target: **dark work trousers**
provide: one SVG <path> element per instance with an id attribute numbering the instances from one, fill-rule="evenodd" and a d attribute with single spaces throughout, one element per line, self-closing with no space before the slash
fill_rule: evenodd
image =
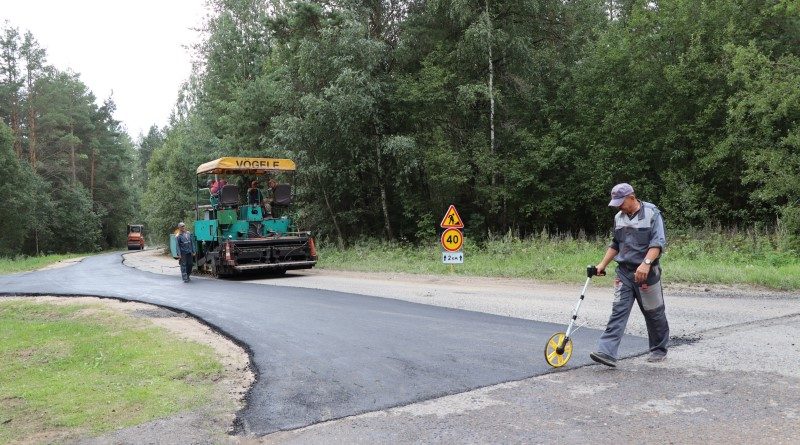
<path id="1" fill-rule="evenodd" d="M 188 281 L 193 267 L 193 257 L 191 253 L 181 253 L 179 261 L 181 270 L 181 274 L 184 281 Z"/>
<path id="2" fill-rule="evenodd" d="M 634 301 L 636 301 L 645 318 L 649 341 L 650 353 L 666 354 L 669 335 L 669 328 L 666 316 L 661 281 L 660 265 L 653 265 L 647 280 L 647 286 L 637 285 L 634 280 L 635 268 L 625 266 L 621 264 L 617 268 L 617 277 L 615 281 L 615 296 L 612 308 L 612 312 L 606 328 L 599 341 L 598 351 L 606 354 L 617 359 L 619 345 L 625 330 Z"/>

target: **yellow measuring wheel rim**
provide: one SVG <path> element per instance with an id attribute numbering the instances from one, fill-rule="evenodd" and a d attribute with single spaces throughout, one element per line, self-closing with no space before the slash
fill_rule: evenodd
<path id="1" fill-rule="evenodd" d="M 563 354 L 558 354 L 557 350 L 558 346 L 564 339 L 566 335 L 564 332 L 559 332 L 550 337 L 545 348 L 544 354 L 547 362 L 550 366 L 557 368 L 565 365 L 571 357 L 573 348 L 572 339 L 568 339 L 564 348 Z"/>

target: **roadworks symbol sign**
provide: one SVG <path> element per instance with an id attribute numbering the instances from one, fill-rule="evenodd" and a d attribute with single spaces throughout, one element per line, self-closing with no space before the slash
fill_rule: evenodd
<path id="1" fill-rule="evenodd" d="M 463 221 L 457 211 L 454 205 L 450 205 L 448 210 L 445 215 L 439 226 L 446 229 L 451 228 L 459 229 L 464 227 Z"/>

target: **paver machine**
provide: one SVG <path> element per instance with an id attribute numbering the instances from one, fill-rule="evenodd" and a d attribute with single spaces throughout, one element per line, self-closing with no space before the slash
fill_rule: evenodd
<path id="1" fill-rule="evenodd" d="M 293 198 L 292 185 L 296 164 L 288 159 L 231 157 L 224 157 L 200 165 L 196 172 L 197 183 L 194 230 L 194 237 L 196 245 L 196 263 L 198 268 L 215 276 L 228 276 L 247 271 L 268 271 L 279 274 L 292 269 L 310 269 L 317 263 L 317 254 L 312 233 L 308 231 L 299 231 L 287 211 Z M 254 181 L 258 181 L 257 187 L 252 187 Z"/>

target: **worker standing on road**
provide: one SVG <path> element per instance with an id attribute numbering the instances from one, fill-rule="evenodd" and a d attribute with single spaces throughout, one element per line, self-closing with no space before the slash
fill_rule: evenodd
<path id="1" fill-rule="evenodd" d="M 176 238 L 179 256 L 179 262 L 181 270 L 181 274 L 184 282 L 189 282 L 191 273 L 193 266 L 193 257 L 195 250 L 191 232 L 188 231 L 184 222 L 179 222 L 178 227 L 180 232 Z"/>
<path id="2" fill-rule="evenodd" d="M 598 274 L 602 274 L 612 259 L 618 263 L 615 285 L 615 296 L 608 324 L 598 343 L 598 351 L 589 355 L 595 361 L 611 367 L 616 367 L 618 350 L 634 301 L 637 302 L 645 318 L 649 340 L 650 353 L 647 362 L 660 362 L 666 357 L 669 334 L 661 283 L 661 268 L 659 264 L 659 258 L 666 244 L 665 230 L 660 210 L 653 204 L 637 199 L 630 184 L 622 183 L 612 187 L 611 200 L 608 205 L 620 209 L 614 219 L 613 238 L 602 261 L 596 266 Z"/>

